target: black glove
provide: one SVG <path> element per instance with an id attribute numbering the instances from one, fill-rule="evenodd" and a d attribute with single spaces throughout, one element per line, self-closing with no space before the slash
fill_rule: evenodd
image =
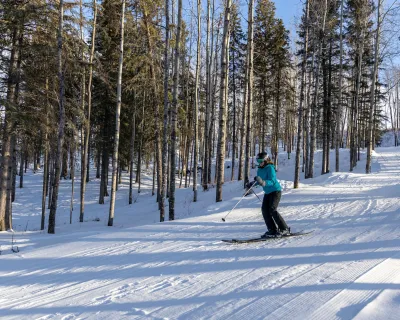
<path id="1" fill-rule="evenodd" d="M 253 187 L 256 183 L 256 181 L 251 181 L 253 182 L 249 182 L 246 184 L 246 188 L 249 189 Z"/>
<path id="2" fill-rule="evenodd" d="M 262 181 L 262 178 L 258 176 L 255 176 L 254 179 L 257 184 L 261 186 L 264 186 L 265 184 L 263 179 Z"/>

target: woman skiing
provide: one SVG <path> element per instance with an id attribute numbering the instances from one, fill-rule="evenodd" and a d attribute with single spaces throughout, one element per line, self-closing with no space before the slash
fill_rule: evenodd
<path id="1" fill-rule="evenodd" d="M 290 229 L 282 217 L 277 210 L 281 197 L 281 186 L 276 177 L 276 171 L 272 161 L 266 152 L 262 152 L 257 155 L 257 161 L 259 165 L 257 172 L 257 176 L 254 177 L 255 182 L 253 183 L 260 185 L 265 193 L 262 204 L 262 214 L 268 230 L 265 234 L 262 235 L 262 238 L 273 236 L 286 235 L 290 233 Z"/>

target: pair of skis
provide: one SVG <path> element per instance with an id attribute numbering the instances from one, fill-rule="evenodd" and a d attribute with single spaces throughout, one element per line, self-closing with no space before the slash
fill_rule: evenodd
<path id="1" fill-rule="evenodd" d="M 222 241 L 227 243 L 240 244 L 247 243 L 262 242 L 266 241 L 279 239 L 292 237 L 308 235 L 312 233 L 314 231 L 306 231 L 302 230 L 300 231 L 282 235 L 263 237 L 244 239 L 223 239 Z"/>

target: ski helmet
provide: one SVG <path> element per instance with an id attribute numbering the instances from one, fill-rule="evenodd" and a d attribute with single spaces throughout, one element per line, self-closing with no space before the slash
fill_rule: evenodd
<path id="1" fill-rule="evenodd" d="M 258 163 L 262 163 L 263 162 L 269 158 L 268 154 L 265 152 L 260 152 L 257 156 L 257 161 Z"/>

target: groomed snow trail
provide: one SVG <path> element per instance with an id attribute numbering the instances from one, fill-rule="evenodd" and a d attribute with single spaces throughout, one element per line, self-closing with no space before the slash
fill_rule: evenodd
<path id="1" fill-rule="evenodd" d="M 373 174 L 364 175 L 365 162 L 361 161 L 354 173 L 334 173 L 319 177 L 301 185 L 301 189 L 284 191 L 280 211 L 293 230 L 316 230 L 312 235 L 244 245 L 225 244 L 219 240 L 229 238 L 242 238 L 261 234 L 265 229 L 260 212 L 258 199 L 254 195 L 246 198 L 223 224 L 220 220 L 240 197 L 224 203 L 210 205 L 206 211 L 217 213 L 169 222 L 130 228 L 109 228 L 85 229 L 72 233 L 46 237 L 49 242 L 26 248 L 19 253 L 0 256 L 0 319 L 258 319 L 398 319 L 400 305 L 400 148 L 380 148 L 373 158 Z M 35 242 L 35 235 L 27 234 L 26 241 Z"/>

